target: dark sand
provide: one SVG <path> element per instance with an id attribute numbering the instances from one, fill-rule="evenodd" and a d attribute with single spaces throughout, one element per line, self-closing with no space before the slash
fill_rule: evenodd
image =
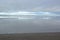
<path id="1" fill-rule="evenodd" d="M 60 32 L 52 32 L 50 33 L 26 33 L 14 34 L 0 34 L 0 40 L 60 40 Z"/>

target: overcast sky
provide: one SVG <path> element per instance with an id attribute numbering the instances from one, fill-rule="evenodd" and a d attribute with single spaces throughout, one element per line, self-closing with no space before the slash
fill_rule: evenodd
<path id="1" fill-rule="evenodd" d="M 60 32 L 60 0 L 0 0 L 0 34 L 9 33 L 26 33 L 39 32 Z M 16 11 L 17 11 L 17 12 L 16 13 Z M 6 12 L 7 12 L 7 13 L 6 14 Z M 10 14 L 9 15 L 9 13 L 10 13 Z"/>
<path id="2" fill-rule="evenodd" d="M 35 33 L 40 33 L 40 32 L 60 32 L 60 15 L 59 12 L 54 12 L 53 14 L 52 12 L 50 13 L 50 12 L 41 12 L 41 13 L 40 12 L 35 12 L 34 14 L 28 12 L 28 13 L 20 13 L 20 14 L 19 13 L 13 13 L 13 14 L 10 14 L 8 13 L 9 15 L 6 14 L 4 15 L 3 13 L 0 14 L 0 34 L 5 34 L 5 33 L 8 34 L 8 33 L 34 33 L 35 32 Z M 13 16 L 13 15 L 19 15 L 19 16 L 17 16 L 17 19 L 16 16 Z M 2 16 L 1 14 L 3 14 Z M 8 16 L 11 15 L 11 16 Z M 5 15 L 7 15 L 5 16 Z M 58 13 L 58 14 L 57 13 Z M 11 17 L 11 18 L 10 18 Z"/>
<path id="3" fill-rule="evenodd" d="M 52 12 L 55 11 L 53 12 L 60 11 L 60 0 L 0 0 L 0 9 L 1 13 L 3 11 L 50 11 Z"/>

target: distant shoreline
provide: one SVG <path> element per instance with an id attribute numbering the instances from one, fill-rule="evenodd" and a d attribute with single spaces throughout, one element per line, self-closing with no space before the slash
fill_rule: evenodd
<path id="1" fill-rule="evenodd" d="M 45 33 L 48 34 L 52 33 L 50 34 L 55 33 L 60 33 L 60 32 L 34 32 L 32 33 L 5 33 L 6 35 L 9 34 L 7 35 L 12 34 L 42 34 L 40 33 L 45 34 Z M 0 35 L 4 35 L 5 34 L 0 34 Z"/>

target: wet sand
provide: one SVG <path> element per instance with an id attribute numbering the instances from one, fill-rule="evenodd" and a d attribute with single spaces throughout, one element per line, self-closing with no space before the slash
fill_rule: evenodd
<path id="1" fill-rule="evenodd" d="M 60 32 L 50 32 L 48 33 L 22 33 L 10 34 L 0 34 L 0 40 L 60 40 Z"/>

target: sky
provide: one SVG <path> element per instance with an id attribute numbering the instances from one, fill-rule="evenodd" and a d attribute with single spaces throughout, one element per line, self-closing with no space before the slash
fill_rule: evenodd
<path id="1" fill-rule="evenodd" d="M 59 13 L 60 9 L 60 0 L 0 0 L 0 10 L 1 12 L 12 11 L 47 11 L 54 12 L 58 11 Z"/>
<path id="2" fill-rule="evenodd" d="M 34 33 L 47 32 L 60 32 L 60 0 L 0 0 L 0 34 L 4 34 L 17 33 Z"/>

